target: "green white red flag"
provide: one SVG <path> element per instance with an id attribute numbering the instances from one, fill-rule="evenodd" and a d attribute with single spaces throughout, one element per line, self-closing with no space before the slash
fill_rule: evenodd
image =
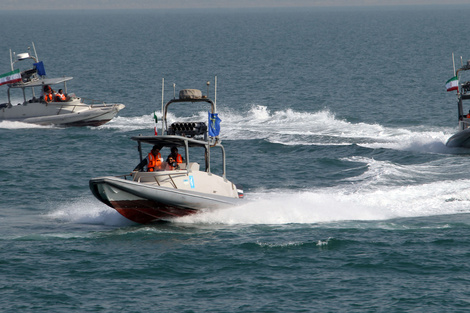
<path id="1" fill-rule="evenodd" d="M 155 125 L 156 124 L 158 123 L 158 119 L 156 115 L 156 113 L 155 111 L 153 117 L 155 121 Z M 157 126 L 154 127 L 155 136 L 159 135 L 158 134 L 157 130 Z"/>
<path id="2" fill-rule="evenodd" d="M 0 86 L 4 84 L 10 84 L 15 83 L 21 81 L 21 77 L 20 70 L 18 69 L 15 70 L 1 75 L 0 76 Z"/>
<path id="3" fill-rule="evenodd" d="M 454 78 L 449 79 L 446 83 L 446 87 L 447 91 L 458 90 L 458 85 L 459 81 L 457 76 L 452 77 Z"/>

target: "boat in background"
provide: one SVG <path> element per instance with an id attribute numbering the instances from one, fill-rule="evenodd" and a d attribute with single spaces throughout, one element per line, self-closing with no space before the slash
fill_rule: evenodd
<path id="1" fill-rule="evenodd" d="M 240 187 L 231 182 L 226 178 L 225 151 L 219 138 L 220 122 L 216 112 L 216 102 L 202 95 L 201 90 L 191 89 L 180 90 L 178 99 L 174 98 L 163 106 L 163 83 L 162 86 L 162 130 L 161 135 L 132 137 L 131 139 L 137 141 L 140 154 L 140 165 L 136 169 L 148 163 L 142 154 L 142 145 L 147 144 L 149 148 L 144 151 L 148 151 L 155 146 L 161 149 L 177 147 L 184 151 L 182 163 L 176 164 L 169 164 L 166 160 L 153 171 L 147 171 L 135 170 L 128 175 L 99 177 L 90 180 L 89 185 L 94 196 L 107 205 L 113 208 L 126 218 L 135 222 L 145 224 L 196 213 L 206 209 L 217 209 L 237 205 L 243 197 L 243 192 Z M 191 104 L 199 104 L 204 103 L 210 105 L 208 128 L 205 122 L 174 122 L 168 128 L 167 121 L 168 106 L 178 103 Z M 219 176 L 212 172 L 211 157 L 213 148 L 220 149 L 216 151 L 221 157 L 221 161 L 216 164 L 223 175 Z M 204 163 L 204 170 L 200 169 L 200 163 Z"/>
<path id="2" fill-rule="evenodd" d="M 449 138 L 445 146 L 451 147 L 455 147 L 470 148 L 470 111 L 465 114 L 463 102 L 466 100 L 470 100 L 470 82 L 463 79 L 465 73 L 470 70 L 470 59 L 466 64 L 462 64 L 459 69 L 455 70 L 455 62 L 454 65 L 454 70 L 455 76 L 450 79 L 446 82 L 446 87 L 447 91 L 457 90 L 458 106 L 458 132 Z M 454 55 L 453 60 L 454 62 Z"/>
<path id="3" fill-rule="evenodd" d="M 78 97 L 73 94 L 67 94 L 67 87 L 66 82 L 72 80 L 74 77 L 47 78 L 43 62 L 39 60 L 33 43 L 34 56 L 29 52 L 15 55 L 10 48 L 10 55 L 11 71 L 0 76 L 0 85 L 8 85 L 7 94 L 8 102 L 0 104 L 0 121 L 15 121 L 43 125 L 76 126 L 98 126 L 106 123 L 115 117 L 117 113 L 125 107 L 123 104 L 107 104 L 103 102 L 94 100 L 89 100 L 89 104 L 85 103 L 84 99 Z M 65 100 L 60 100 L 55 97 L 50 102 L 46 102 L 43 94 L 46 89 L 50 89 L 56 85 L 60 85 L 64 89 Z M 23 71 L 14 67 L 19 65 L 19 62 L 26 62 L 29 60 L 35 62 Z M 12 99 L 21 99 L 13 101 Z M 20 103 L 14 104 L 17 101 Z"/>

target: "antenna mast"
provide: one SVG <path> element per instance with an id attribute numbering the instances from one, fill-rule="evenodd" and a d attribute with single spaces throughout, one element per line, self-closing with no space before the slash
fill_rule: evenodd
<path id="1" fill-rule="evenodd" d="M 14 70 L 13 63 L 12 51 L 10 48 L 10 56 L 11 70 L 13 71 Z"/>
<path id="2" fill-rule="evenodd" d="M 33 50 L 35 55 L 36 61 L 37 62 L 39 62 L 39 58 L 38 58 L 34 43 L 35 42 L 32 42 Z"/>
<path id="3" fill-rule="evenodd" d="M 214 113 L 218 112 L 216 110 L 217 94 L 217 76 L 215 76 L 215 89 L 214 104 Z"/>
<path id="4" fill-rule="evenodd" d="M 454 53 L 452 53 L 452 57 L 453 65 L 454 77 L 456 74 L 455 64 Z"/>
<path id="5" fill-rule="evenodd" d="M 162 78 L 162 91 L 161 106 L 162 104 L 161 111 L 163 115 L 164 99 L 164 78 Z M 164 120 L 162 116 L 162 125 L 161 134 L 164 135 Z"/>

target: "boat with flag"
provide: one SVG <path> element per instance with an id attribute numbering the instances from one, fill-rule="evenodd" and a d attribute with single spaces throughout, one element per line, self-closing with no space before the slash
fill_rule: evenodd
<path id="1" fill-rule="evenodd" d="M 10 57 L 11 71 L 0 75 L 0 85 L 7 85 L 7 102 L 0 104 L 0 121 L 15 121 L 43 125 L 78 126 L 98 126 L 109 122 L 121 110 L 126 106 L 122 104 L 107 104 L 103 102 L 94 100 L 86 100 L 68 92 L 66 83 L 74 78 L 71 77 L 48 78 L 46 74 L 44 63 L 38 59 L 35 47 L 33 42 L 33 52 L 29 47 L 28 52 L 16 54 L 10 50 Z M 26 69 L 19 69 L 20 65 Z"/>
<path id="2" fill-rule="evenodd" d="M 139 165 L 129 174 L 121 176 L 109 176 L 90 179 L 89 185 L 93 195 L 102 202 L 118 211 L 121 215 L 135 222 L 145 224 L 192 214 L 207 210 L 223 208 L 240 204 L 243 197 L 243 192 L 240 187 L 226 178 L 225 151 L 219 136 L 220 128 L 220 119 L 216 111 L 216 100 L 212 101 L 199 90 L 193 89 L 184 89 L 179 92 L 179 98 L 174 98 L 163 105 L 163 84 L 162 82 L 162 126 L 160 134 L 149 136 L 135 136 L 130 139 L 137 141 L 139 154 Z M 211 106 L 208 112 L 208 124 L 200 121 L 187 121 L 174 122 L 168 126 L 167 122 L 168 108 L 177 105 L 192 106 L 204 104 Z M 166 151 L 172 153 L 164 160 L 160 155 Z M 151 151 L 147 156 L 141 151 Z M 215 174 L 219 171 L 220 175 Z"/>
<path id="3" fill-rule="evenodd" d="M 453 55 L 454 67 L 454 71 L 455 75 L 446 82 L 446 87 L 447 91 L 456 91 L 458 112 L 458 132 L 449 138 L 446 144 L 449 147 L 455 147 L 470 148 L 470 110 L 467 112 L 464 108 L 464 102 L 470 99 L 470 81 L 467 80 L 469 75 L 468 75 L 470 68 L 470 59 L 465 65 L 461 60 L 461 67 L 455 71 L 455 63 Z M 467 109 L 470 109 L 469 105 Z"/>

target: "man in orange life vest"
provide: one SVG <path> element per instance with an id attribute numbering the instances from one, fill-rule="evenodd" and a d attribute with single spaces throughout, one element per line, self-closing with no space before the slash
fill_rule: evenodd
<path id="1" fill-rule="evenodd" d="M 178 164 L 181 163 L 183 163 L 183 159 L 181 155 L 178 152 L 178 150 L 176 146 L 173 146 L 171 149 L 171 153 L 167 158 L 167 162 L 170 167 L 170 171 L 171 170 L 179 168 Z"/>
<path id="2" fill-rule="evenodd" d="M 146 171 L 152 172 L 161 169 L 162 161 L 161 155 L 159 151 L 160 151 L 161 147 L 156 145 L 154 145 L 152 149 L 148 155 L 145 159 L 143 159 L 141 163 L 137 165 L 134 171 L 141 171 L 146 165 Z"/>
<path id="3" fill-rule="evenodd" d="M 45 85 L 44 88 L 44 100 L 46 103 L 50 103 L 50 102 L 54 101 L 54 96 L 53 91 L 49 85 Z"/>
<path id="4" fill-rule="evenodd" d="M 160 147 L 156 145 L 154 145 L 150 153 L 148 154 L 147 159 L 148 160 L 147 167 L 147 171 L 152 172 L 161 169 L 162 160 L 160 152 Z"/>
<path id="5" fill-rule="evenodd" d="M 62 89 L 59 89 L 58 93 L 56 95 L 56 101 L 61 102 L 67 101 L 66 100 L 66 96 L 63 94 Z"/>
<path id="6" fill-rule="evenodd" d="M 171 155 L 167 158 L 166 167 L 165 165 L 165 170 L 179 170 L 180 168 L 178 164 L 172 156 Z"/>

